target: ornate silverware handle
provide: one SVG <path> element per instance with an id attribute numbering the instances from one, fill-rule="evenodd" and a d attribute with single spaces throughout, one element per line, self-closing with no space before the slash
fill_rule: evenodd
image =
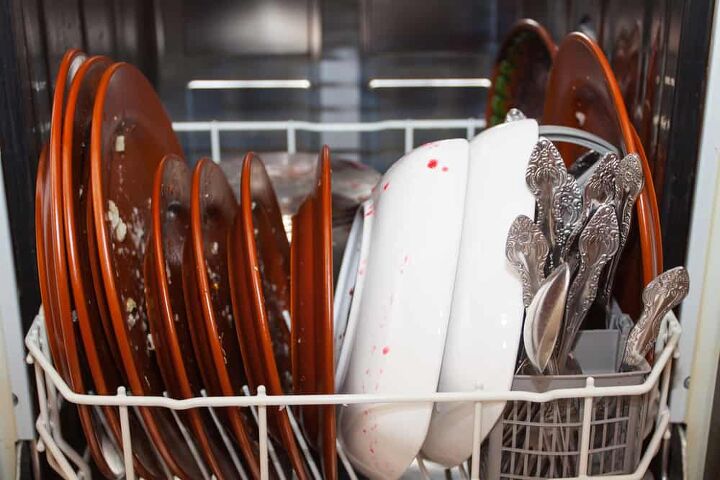
<path id="1" fill-rule="evenodd" d="M 655 344 L 662 320 L 669 311 L 680 303 L 686 296 L 689 290 L 689 276 L 685 267 L 676 267 L 661 274 L 648 284 L 642 293 L 643 311 L 640 318 L 629 334 L 623 360 L 623 367 L 637 367 Z"/>
<path id="2" fill-rule="evenodd" d="M 600 296 L 601 301 L 608 311 L 610 305 L 613 285 L 622 252 L 624 248 L 630 229 L 634 204 L 643 187 L 644 181 L 642 167 L 639 157 L 635 154 L 629 154 L 619 161 L 616 182 L 615 202 L 618 214 L 618 222 L 620 234 L 620 242 L 618 251 L 606 270 Z"/>
<path id="3" fill-rule="evenodd" d="M 507 236 L 506 245 L 506 258 L 520 275 L 523 291 L 523 304 L 527 308 L 530 304 L 545 276 L 544 268 L 549 250 L 548 242 L 540 229 L 528 216 L 520 215 L 512 223 Z"/>
<path id="4" fill-rule="evenodd" d="M 558 363 L 561 368 L 566 364 L 567 358 L 574 344 L 575 338 L 589 309 L 595 298 L 601 273 L 605 265 L 617 251 L 619 244 L 619 234 L 616 214 L 613 205 L 606 204 L 597 209 L 580 235 L 579 242 L 580 266 L 577 274 L 570 287 L 568 295 L 565 317 L 566 321 L 565 330 L 559 351 Z"/>
<path id="5" fill-rule="evenodd" d="M 553 200 L 556 189 L 573 178 L 568 174 L 563 161 L 556 147 L 546 138 L 540 137 L 532 151 L 526 172 L 526 182 L 529 189 L 537 199 L 537 211 L 536 220 L 552 249 L 556 244 L 556 230 L 553 212 Z"/>

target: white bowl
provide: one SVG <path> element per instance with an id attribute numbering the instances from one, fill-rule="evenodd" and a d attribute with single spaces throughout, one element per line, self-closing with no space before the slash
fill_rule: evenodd
<path id="1" fill-rule="evenodd" d="M 334 304 L 334 356 L 336 364 L 335 369 L 335 390 L 339 391 L 343 384 L 354 341 L 360 302 L 362 297 L 365 275 L 358 275 L 359 264 L 366 265 L 369 252 L 373 215 L 373 201 L 371 197 L 363 203 L 356 213 L 348 238 L 342 261 L 335 291 Z"/>
<path id="2" fill-rule="evenodd" d="M 352 353 L 349 360 L 347 375 L 341 389 L 342 393 L 392 394 L 425 394 L 435 392 L 440 372 L 457 262 L 464 203 L 469 145 L 466 140 L 456 139 L 427 144 L 409 153 L 393 165 L 384 176 L 373 195 L 374 211 L 364 213 L 374 216 L 367 264 L 360 264 L 357 274 L 366 276 L 360 304 Z M 346 453 L 357 470 L 371 478 L 398 478 L 417 456 L 426 435 L 432 410 L 432 403 L 421 404 L 352 405 L 340 408 L 338 431 Z"/>
<path id="3" fill-rule="evenodd" d="M 525 172 L 531 152 L 538 139 L 538 124 L 533 120 L 522 120 L 504 124 L 485 130 L 473 139 L 470 145 L 470 156 L 461 243 L 450 319 L 438 391 L 472 391 L 478 389 L 489 391 L 505 391 L 511 387 L 521 335 L 523 311 L 521 280 L 505 259 L 505 243 L 508 230 L 514 218 L 521 214 L 534 218 L 534 198 L 525 184 Z M 428 459 L 449 467 L 460 464 L 471 455 L 474 407 L 468 403 L 442 403 L 435 406 L 428 434 L 422 449 L 423 455 Z M 504 402 L 483 403 L 481 433 L 484 438 L 503 412 Z"/>

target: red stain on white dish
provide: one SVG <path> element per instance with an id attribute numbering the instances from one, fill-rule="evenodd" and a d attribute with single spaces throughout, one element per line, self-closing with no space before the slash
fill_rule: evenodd
<path id="1" fill-rule="evenodd" d="M 389 187 L 389 182 L 385 182 L 387 183 L 384 183 L 383 188 L 384 191 L 387 191 Z"/>
<path id="2" fill-rule="evenodd" d="M 384 355 L 388 355 L 390 351 L 390 350 L 389 346 L 385 346 L 384 348 L 383 346 L 382 353 Z"/>
<path id="3" fill-rule="evenodd" d="M 375 211 L 373 206 L 370 206 L 367 211 L 366 211 L 364 215 L 365 217 L 369 217 L 373 215 L 374 215 Z"/>
<path id="4" fill-rule="evenodd" d="M 448 171 L 448 167 L 447 166 L 443 166 L 441 170 L 444 172 L 447 172 Z"/>
<path id="5" fill-rule="evenodd" d="M 436 159 L 432 159 L 428 161 L 427 166 L 427 167 L 431 169 L 435 169 L 438 165 L 438 161 Z"/>

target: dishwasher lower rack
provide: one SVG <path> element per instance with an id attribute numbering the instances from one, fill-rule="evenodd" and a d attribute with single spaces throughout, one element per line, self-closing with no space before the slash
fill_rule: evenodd
<path id="1" fill-rule="evenodd" d="M 666 339 L 652 369 L 635 384 L 605 386 L 591 377 L 585 377 L 583 386 L 537 392 L 517 390 L 501 392 L 480 391 L 418 395 L 318 395 L 268 396 L 262 386 L 257 394 L 240 397 L 202 397 L 180 400 L 163 397 L 130 396 L 122 386 L 114 396 L 79 394 L 72 391 L 54 368 L 48 354 L 42 315 L 36 317 L 24 341 L 28 349 L 27 362 L 34 367 L 39 405 L 39 414 L 35 424 L 38 436 L 37 452 L 46 454 L 49 465 L 65 479 L 88 479 L 92 477 L 88 454 L 75 451 L 65 440 L 58 412 L 64 402 L 94 406 L 99 416 L 103 407 L 119 408 L 123 444 L 108 447 L 109 463 L 115 467 L 119 478 L 135 479 L 129 416 L 136 414 L 137 407 L 164 407 L 176 411 L 191 408 L 208 408 L 238 470 L 238 478 L 246 478 L 233 446 L 213 409 L 223 407 L 250 407 L 258 424 L 261 474 L 265 480 L 273 469 L 277 478 L 286 478 L 279 468 L 272 443 L 268 440 L 267 411 L 269 407 L 287 407 L 295 431 L 313 477 L 317 480 L 322 476 L 292 416 L 291 406 L 304 405 L 378 403 L 468 402 L 474 403 L 473 455 L 466 463 L 451 470 L 444 469 L 418 457 L 403 478 L 501 478 L 506 479 L 569 478 L 581 479 L 602 478 L 638 480 L 643 478 L 653 458 L 662 446 L 665 454 L 670 435 L 667 402 L 671 368 L 680 335 L 679 323 L 672 313 L 668 315 Z M 483 443 L 480 437 L 483 403 L 508 401 L 504 416 Z M 205 478 L 212 478 L 178 415 L 173 414 Z M 338 453 L 341 467 L 350 479 L 358 478 L 338 441 Z M 552 413 L 532 420 L 527 412 L 534 409 Z M 546 467 L 540 468 L 541 456 L 544 463 L 551 457 L 552 473 Z M 536 438 L 540 448 L 529 447 L 527 438 Z M 543 437 L 552 448 L 542 448 Z M 572 445 L 568 446 L 569 434 L 573 437 Z M 614 436 L 614 441 L 605 441 Z"/>

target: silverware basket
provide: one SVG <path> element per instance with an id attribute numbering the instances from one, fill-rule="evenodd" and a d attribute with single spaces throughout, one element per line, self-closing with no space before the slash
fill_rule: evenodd
<path id="1" fill-rule="evenodd" d="M 571 478 L 580 476 L 582 471 L 595 476 L 625 474 L 636 471 L 641 455 L 648 412 L 653 396 L 657 396 L 658 388 L 642 394 L 618 396 L 601 396 L 593 398 L 562 398 L 545 402 L 521 401 L 508 401 L 502 417 L 491 432 L 487 440 L 487 479 L 518 479 Z M 598 373 L 604 371 L 614 372 L 617 355 L 593 354 L 593 352 L 616 352 L 622 343 L 620 330 L 583 331 L 579 343 L 597 348 L 583 348 L 583 358 L 579 362 L 585 375 L 545 376 L 516 375 L 511 390 L 540 393 L 561 389 L 579 389 L 587 387 L 589 377 L 595 387 L 610 387 L 642 385 L 645 381 L 651 369 L 625 373 Z M 590 431 L 583 436 L 583 423 L 589 419 Z M 587 442 L 587 456 L 581 457 L 581 444 Z"/>

